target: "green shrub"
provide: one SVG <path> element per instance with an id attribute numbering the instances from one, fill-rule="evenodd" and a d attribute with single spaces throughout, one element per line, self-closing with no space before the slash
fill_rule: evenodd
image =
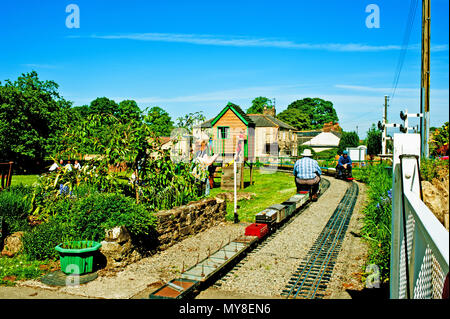
<path id="1" fill-rule="evenodd" d="M 438 178 L 440 177 L 438 173 L 441 169 L 443 171 L 446 169 L 448 172 L 448 165 L 449 165 L 448 161 L 437 159 L 422 158 L 421 161 L 420 171 L 422 180 L 431 182 L 434 178 Z"/>
<path id="2" fill-rule="evenodd" d="M 22 231 L 28 229 L 27 217 L 31 206 L 32 187 L 20 185 L 18 186 L 12 186 L 0 192 L 0 216 L 3 216 L 4 222 L 4 235 L 8 235 L 17 231 Z"/>
<path id="3" fill-rule="evenodd" d="M 23 240 L 23 249 L 28 258 L 34 260 L 41 260 L 53 258 L 57 258 L 58 254 L 55 248 L 61 241 L 71 239 L 67 236 L 69 232 L 66 225 L 62 224 L 56 219 L 50 219 L 49 221 L 41 224 L 33 228 L 31 231 L 24 233 Z"/>
<path id="4" fill-rule="evenodd" d="M 392 196 L 391 190 L 392 184 L 392 178 L 386 165 L 376 165 L 374 166 L 368 166 L 361 170 L 363 173 L 362 180 L 367 183 L 367 190 L 368 200 L 366 205 L 363 210 L 364 216 L 364 225 L 362 228 L 362 236 L 368 241 L 369 248 L 367 264 L 376 264 L 380 270 L 382 280 L 386 281 L 389 277 L 391 234 L 391 222 L 392 204 L 391 200 Z"/>
<path id="5" fill-rule="evenodd" d="M 42 260 L 48 258 L 56 258 L 58 255 L 54 247 L 66 240 L 88 240 L 103 241 L 105 234 L 105 230 L 118 226 L 126 226 L 134 241 L 143 242 L 142 238 L 151 234 L 154 230 L 156 223 L 156 218 L 151 211 L 150 212 L 144 204 L 136 204 L 133 199 L 127 197 L 121 194 L 116 194 L 93 192 L 84 197 L 79 198 L 73 197 L 62 197 L 54 201 L 50 209 L 52 215 L 48 221 L 37 226 L 30 232 L 24 234 L 24 248 L 25 252 L 30 258 Z"/>

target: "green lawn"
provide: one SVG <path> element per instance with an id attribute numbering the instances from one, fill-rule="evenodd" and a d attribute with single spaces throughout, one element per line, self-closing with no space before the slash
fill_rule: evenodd
<path id="1" fill-rule="evenodd" d="M 12 175 L 11 184 L 12 185 L 18 185 L 22 184 L 27 185 L 31 185 L 38 180 L 39 175 Z"/>
<path id="2" fill-rule="evenodd" d="M 253 222 L 255 214 L 274 204 L 280 203 L 288 199 L 296 193 L 296 189 L 293 175 L 288 173 L 278 172 L 270 174 L 265 174 L 255 167 L 253 177 L 253 185 L 245 187 L 237 192 L 248 192 L 257 194 L 250 200 L 244 200 L 238 201 L 238 214 L 241 221 Z M 38 175 L 13 175 L 11 185 L 17 185 L 22 184 L 27 185 L 31 185 L 38 180 Z M 227 220 L 233 220 L 234 216 L 233 201 L 227 203 Z M 218 187 L 211 190 L 210 198 L 220 193 L 227 192 L 233 192 L 222 190 Z M 244 180 L 247 186 L 250 179 L 250 170 L 245 168 L 244 175 Z M 216 179 L 217 183 L 221 179 Z"/>
<path id="3" fill-rule="evenodd" d="M 237 191 L 240 192 L 248 192 L 257 194 L 250 200 L 240 200 L 237 204 L 240 208 L 237 209 L 240 221 L 254 222 L 254 215 L 272 205 L 280 203 L 288 199 L 296 193 L 296 188 L 293 175 L 291 174 L 280 172 L 276 172 L 272 174 L 267 174 L 261 173 L 258 169 L 254 169 L 253 180 L 253 185 Z M 234 218 L 234 204 L 232 201 L 227 203 L 227 214 L 226 219 L 232 221 Z M 220 193 L 233 191 L 224 191 L 218 187 L 211 190 L 210 197 L 212 197 Z M 245 183 L 249 181 L 250 170 L 247 168 L 244 172 L 244 177 Z"/>

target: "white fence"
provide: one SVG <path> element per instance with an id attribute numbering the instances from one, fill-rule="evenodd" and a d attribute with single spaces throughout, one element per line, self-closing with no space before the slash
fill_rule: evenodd
<path id="1" fill-rule="evenodd" d="M 391 236 L 390 297 L 394 299 L 441 299 L 445 278 L 449 271 L 449 233 L 422 201 L 420 181 L 419 159 L 420 153 L 420 134 L 394 134 L 393 175 L 393 198 Z"/>

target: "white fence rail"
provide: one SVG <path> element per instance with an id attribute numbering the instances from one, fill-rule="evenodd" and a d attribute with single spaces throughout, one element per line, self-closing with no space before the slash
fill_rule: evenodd
<path id="1" fill-rule="evenodd" d="M 420 134 L 394 134 L 393 183 L 392 231 L 390 277 L 390 297 L 394 299 L 441 299 L 444 285 L 445 278 L 449 271 L 449 233 L 422 201 L 420 181 L 419 159 L 420 153 Z"/>

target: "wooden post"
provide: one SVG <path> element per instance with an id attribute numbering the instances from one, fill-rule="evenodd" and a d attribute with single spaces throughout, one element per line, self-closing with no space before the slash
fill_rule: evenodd
<path id="1" fill-rule="evenodd" d="M 421 146 L 421 157 L 429 157 L 429 127 L 430 95 L 430 45 L 430 0 L 422 0 L 422 37 L 421 60 L 421 80 L 420 103 L 420 111 L 423 115 L 420 122 Z"/>
<path id="2" fill-rule="evenodd" d="M 253 185 L 253 163 L 250 163 L 250 185 Z"/>
<path id="3" fill-rule="evenodd" d="M 244 167 L 245 167 L 244 163 L 241 163 L 240 181 L 240 189 L 244 189 Z"/>

